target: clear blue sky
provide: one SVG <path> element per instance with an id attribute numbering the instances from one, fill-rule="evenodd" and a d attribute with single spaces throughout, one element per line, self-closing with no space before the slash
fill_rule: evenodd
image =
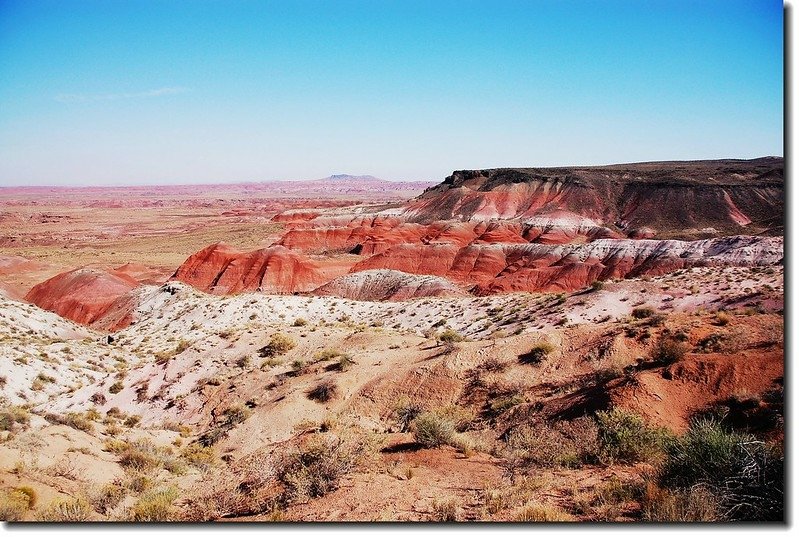
<path id="1" fill-rule="evenodd" d="M 441 179 L 454 169 L 782 155 L 783 77 L 782 3 L 769 0 L 487 1 L 154 1 L 0 0 L 0 184 L 108 184 L 177 183 L 316 178 L 335 173 L 371 174 L 389 179 Z"/>

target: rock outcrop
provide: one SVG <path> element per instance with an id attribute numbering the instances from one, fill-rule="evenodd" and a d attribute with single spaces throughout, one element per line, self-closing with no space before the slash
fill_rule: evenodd
<path id="1" fill-rule="evenodd" d="M 335 271 L 327 270 L 320 264 L 282 246 L 274 246 L 249 252 L 240 252 L 222 243 L 216 243 L 190 256 L 177 270 L 171 279 L 181 281 L 203 291 L 214 294 L 229 294 L 258 291 L 275 294 L 286 294 L 311 291 L 336 276 Z M 342 267 L 339 272 L 346 272 L 346 267 Z"/>

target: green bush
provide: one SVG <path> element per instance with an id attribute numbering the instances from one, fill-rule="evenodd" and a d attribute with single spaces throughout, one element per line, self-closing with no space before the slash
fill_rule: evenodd
<path id="1" fill-rule="evenodd" d="M 465 338 L 460 334 L 454 330 L 447 328 L 440 333 L 436 335 L 436 339 L 441 343 L 448 344 L 464 341 Z"/>
<path id="2" fill-rule="evenodd" d="M 638 414 L 615 408 L 606 412 L 597 412 L 597 418 L 602 457 L 609 461 L 627 462 L 654 461 L 662 455 L 665 443 L 672 437 L 667 430 L 648 426 Z"/>
<path id="3" fill-rule="evenodd" d="M 715 420 L 697 420 L 686 434 L 667 443 L 666 450 L 666 459 L 659 472 L 659 480 L 664 486 L 682 489 L 704 486 L 709 488 L 716 496 L 725 513 L 724 517 L 729 520 L 782 520 L 784 516 L 784 457 L 779 446 L 771 445 L 757 439 L 752 435 L 726 430 Z"/>
<path id="4" fill-rule="evenodd" d="M 417 416 L 412 425 L 415 440 L 419 443 L 428 448 L 435 447 L 439 447 L 450 443 L 455 435 L 455 424 L 450 420 L 434 412 L 424 412 Z"/>

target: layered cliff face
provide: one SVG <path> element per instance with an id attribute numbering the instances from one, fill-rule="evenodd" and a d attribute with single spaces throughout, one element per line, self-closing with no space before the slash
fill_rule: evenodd
<path id="1" fill-rule="evenodd" d="M 335 267 L 326 269 L 320 264 L 282 246 L 275 246 L 249 252 L 240 252 L 220 242 L 206 248 L 189 257 L 177 270 L 171 279 L 185 282 L 200 290 L 214 294 L 230 294 L 259 291 L 267 293 L 282 294 L 311 291 L 341 273 L 346 272 L 346 267 Z"/>
<path id="2" fill-rule="evenodd" d="M 53 277 L 33 287 L 24 298 L 43 309 L 54 312 L 65 318 L 88 325 L 101 318 L 117 300 L 139 285 L 139 282 L 125 274 L 120 272 L 86 268 L 79 268 Z"/>
<path id="3" fill-rule="evenodd" d="M 531 244 L 472 244 L 462 247 L 452 244 L 424 245 L 399 245 L 354 265 L 352 272 L 379 269 L 397 270 L 409 273 L 441 276 L 469 287 L 480 293 L 520 291 L 568 291 L 583 288 L 598 280 L 655 275 L 690 267 L 732 265 L 745 266 L 778 264 L 783 258 L 782 238 L 737 236 L 697 241 L 604 239 L 585 244 L 574 244 L 554 246 Z"/>
<path id="4" fill-rule="evenodd" d="M 759 159 L 679 162 L 660 162 L 590 167 L 497 169 L 456 171 L 438 186 L 429 189 L 405 208 L 404 215 L 413 221 L 426 222 L 443 219 L 472 220 L 527 218 L 566 211 L 591 219 L 625 234 L 633 233 L 640 228 L 650 228 L 661 234 L 688 235 L 706 230 L 710 233 L 727 234 L 781 232 L 784 209 L 783 158 L 768 157 Z"/>

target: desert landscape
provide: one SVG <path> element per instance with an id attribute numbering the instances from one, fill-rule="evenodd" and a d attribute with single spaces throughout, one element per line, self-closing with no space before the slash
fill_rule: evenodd
<path id="1" fill-rule="evenodd" d="M 654 162 L 615 165 L 458 170 L 436 181 L 386 181 L 372 176 L 339 174 L 316 180 L 138 187 L 1 187 L 0 203 L 0 519 L 11 521 L 589 521 L 779 521 L 784 519 L 784 160 L 778 156 L 752 159 Z"/>

